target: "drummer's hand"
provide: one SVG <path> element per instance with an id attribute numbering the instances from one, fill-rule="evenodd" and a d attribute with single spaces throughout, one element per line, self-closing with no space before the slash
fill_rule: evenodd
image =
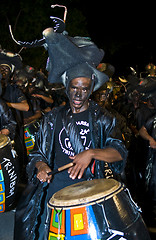
<path id="1" fill-rule="evenodd" d="M 68 173 L 70 174 L 70 178 L 75 179 L 78 175 L 78 179 L 80 179 L 83 175 L 85 169 L 87 168 L 90 163 L 92 159 L 92 156 L 90 150 L 86 150 L 78 154 L 73 157 L 71 156 L 72 157 L 68 157 L 73 160 L 73 162 L 75 165 L 73 167 L 69 168 Z"/>
<path id="2" fill-rule="evenodd" d="M 10 133 L 8 129 L 2 129 L 0 132 L 0 134 L 9 135 L 9 133 Z"/>
<path id="3" fill-rule="evenodd" d="M 156 141 L 151 137 L 149 141 L 149 144 L 151 148 L 156 149 Z"/>
<path id="4" fill-rule="evenodd" d="M 50 183 L 50 181 L 52 177 L 52 175 L 48 176 L 48 173 L 52 171 L 51 170 L 47 164 L 41 161 L 42 162 L 37 162 L 36 165 L 37 170 L 38 168 L 37 177 L 41 182 L 46 182 Z"/>
<path id="5" fill-rule="evenodd" d="M 33 97 L 36 97 L 41 98 L 43 96 L 39 94 L 32 94 Z"/>
<path id="6" fill-rule="evenodd" d="M 24 120 L 24 124 L 29 124 L 27 123 L 31 122 L 29 118 L 25 118 Z"/>

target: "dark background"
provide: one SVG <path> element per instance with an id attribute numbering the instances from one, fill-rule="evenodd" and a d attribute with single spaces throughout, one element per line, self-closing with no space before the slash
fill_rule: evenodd
<path id="1" fill-rule="evenodd" d="M 58 1 L 48 0 L 0 0 L 0 42 L 2 49 L 6 49 L 10 51 L 17 52 L 21 50 L 20 46 L 16 45 L 11 38 L 9 31 L 8 25 L 11 24 L 14 36 L 16 40 L 25 41 L 31 41 L 42 38 L 42 31 L 46 28 L 52 26 L 52 21 L 49 16 L 56 16 L 63 19 L 64 12 L 64 8 L 51 8 L 51 4 L 58 4 L 65 5 L 68 10 L 66 24 L 66 29 L 70 36 L 87 36 L 106 52 L 103 62 L 108 62 L 115 66 L 117 76 L 118 75 L 124 75 L 130 65 L 139 71 L 139 72 L 145 70 L 145 65 L 152 61 L 156 65 L 156 46 L 155 31 L 156 27 L 155 14 L 155 5 L 150 2 L 133 3 L 132 1 L 126 1 L 122 3 L 118 1 L 108 1 L 67 0 Z M 30 65 L 38 69 L 45 69 L 47 53 L 43 47 L 32 49 L 23 49 L 20 53 L 23 59 L 23 63 Z"/>

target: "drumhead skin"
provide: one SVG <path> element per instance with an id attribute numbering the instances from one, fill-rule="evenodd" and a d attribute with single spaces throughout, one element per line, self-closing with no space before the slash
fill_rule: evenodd
<path id="1" fill-rule="evenodd" d="M 0 134 L 0 148 L 2 148 L 6 146 L 10 141 L 10 138 L 7 136 L 6 135 Z"/>
<path id="2" fill-rule="evenodd" d="M 93 203 L 98 202 L 104 199 L 108 199 L 113 196 L 111 195 L 118 192 L 122 190 L 123 189 L 123 185 L 119 182 L 113 179 L 93 179 L 95 180 L 81 182 L 81 183 L 74 184 L 63 189 L 55 193 L 50 200 L 48 204 L 49 207 L 63 208 L 64 209 L 78 207 L 83 205 L 90 205 Z"/>

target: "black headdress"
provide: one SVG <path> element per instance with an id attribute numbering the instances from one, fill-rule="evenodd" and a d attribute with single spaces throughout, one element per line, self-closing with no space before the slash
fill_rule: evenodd
<path id="1" fill-rule="evenodd" d="M 64 33 L 60 33 L 52 28 L 48 28 L 43 31 L 43 39 L 35 41 L 31 43 L 16 41 L 16 43 L 24 47 L 29 47 L 44 46 L 48 50 L 49 56 L 47 63 L 47 69 L 49 73 L 48 78 L 49 83 L 61 83 L 63 82 L 66 86 L 66 81 L 69 80 L 68 75 L 71 69 L 74 74 L 73 69 L 75 69 L 74 79 L 77 77 L 78 69 L 80 67 L 86 70 L 91 72 L 91 79 L 94 79 L 95 85 L 94 90 L 96 90 L 109 79 L 107 75 L 97 70 L 96 68 L 104 57 L 104 51 L 96 46 L 90 39 L 82 37 L 71 37 Z M 94 78 L 92 78 L 93 76 L 94 74 Z M 85 74 L 84 75 L 85 78 Z"/>

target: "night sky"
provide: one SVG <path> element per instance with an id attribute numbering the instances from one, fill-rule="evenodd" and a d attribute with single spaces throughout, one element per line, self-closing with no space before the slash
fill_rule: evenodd
<path id="1" fill-rule="evenodd" d="M 120 71 L 120 72 L 130 66 L 136 67 L 137 66 L 140 71 L 143 71 L 146 64 L 150 62 L 156 63 L 156 38 L 155 32 L 156 27 L 155 14 L 154 6 L 152 9 L 151 1 L 147 4 L 142 3 L 136 6 L 132 1 L 125 1 L 125 4 L 121 4 L 117 1 L 116 3 L 112 2 L 105 4 L 104 3 L 102 8 L 98 5 L 92 7 L 92 13 L 99 14 L 92 18 L 90 12 L 89 19 L 90 33 L 92 37 L 98 45 L 104 48 L 105 52 L 105 60 L 110 62 L 116 66 L 116 69 Z M 94 23 L 97 24 L 97 29 L 94 28 Z"/>
<path id="2" fill-rule="evenodd" d="M 105 55 L 103 61 L 108 62 L 115 66 L 117 73 L 121 74 L 125 71 L 127 67 L 131 66 L 135 68 L 137 67 L 139 71 L 144 71 L 145 65 L 152 61 L 156 65 L 156 57 L 155 12 L 155 6 L 153 6 L 151 1 L 139 4 L 140 3 L 133 4 L 133 1 L 126 1 L 121 3 L 120 1 L 100 1 L 76 0 L 74 1 L 70 0 L 66 1 L 60 0 L 56 1 L 50 0 L 34 0 L 33 2 L 29 0 L 1 0 L 0 17 L 1 23 L 0 30 L 1 28 L 0 45 L 3 41 L 3 48 L 5 48 L 5 42 L 2 33 L 5 32 L 5 38 L 10 38 L 5 17 L 5 13 L 12 24 L 15 24 L 14 16 L 19 12 L 21 3 L 28 3 L 27 12 L 22 12 L 18 21 L 15 36 L 21 35 L 19 40 L 25 40 L 27 41 L 34 40 L 41 37 L 44 27 L 50 27 L 51 22 L 48 16 L 53 15 L 53 11 L 50 6 L 53 4 L 59 4 L 66 5 L 68 9 L 67 20 L 67 27 L 72 26 L 72 22 L 68 21 L 68 17 L 74 8 L 78 8 L 82 12 L 86 19 L 86 30 L 91 38 L 99 47 L 104 49 Z M 37 26 L 31 25 L 31 21 L 33 22 L 36 16 L 36 9 L 39 8 L 41 15 L 45 15 L 45 19 L 49 21 L 42 22 Z M 24 29 L 22 22 L 22 16 L 24 19 L 24 23 L 28 22 L 27 28 L 22 34 L 22 28 Z M 27 34 L 26 39 L 22 39 L 23 34 Z M 7 10 L 5 9 L 7 5 L 9 6 Z M 74 35 L 78 35 L 76 31 Z M 33 4 L 35 4 L 35 9 L 33 5 Z M 63 17 L 62 15 L 57 17 Z M 54 15 L 55 17 L 55 10 Z"/>

